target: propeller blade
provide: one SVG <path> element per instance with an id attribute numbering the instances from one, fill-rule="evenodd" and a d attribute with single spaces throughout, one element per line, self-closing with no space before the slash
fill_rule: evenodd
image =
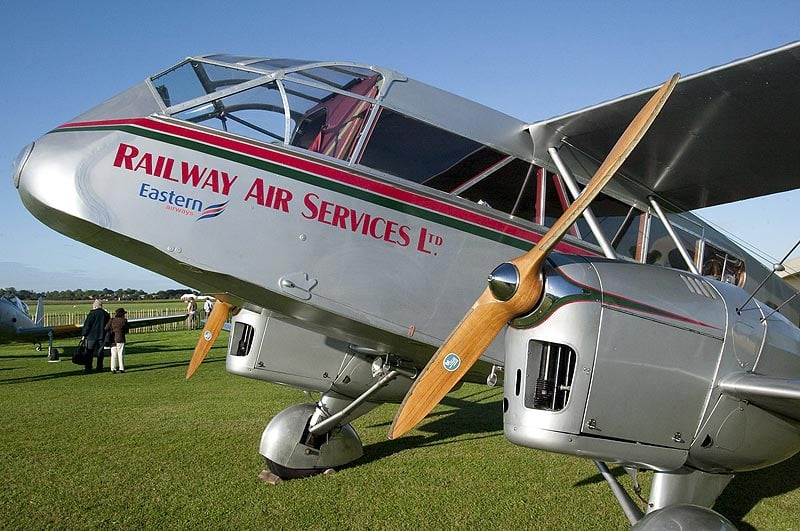
<path id="1" fill-rule="evenodd" d="M 630 123 L 579 197 L 569 207 L 535 246 L 525 254 L 506 263 L 514 266 L 516 280 L 507 297 L 497 298 L 491 288 L 494 275 L 502 265 L 490 277 L 490 284 L 432 358 L 414 383 L 403 401 L 389 430 L 389 438 L 393 439 L 403 435 L 423 419 L 460 380 L 484 352 L 510 319 L 533 307 L 540 297 L 543 289 L 541 270 L 547 256 L 556 246 L 572 225 L 611 179 L 647 131 L 667 100 L 679 78 L 677 73 L 661 86 Z M 512 268 L 507 267 L 504 272 L 508 273 Z"/>
<path id="2" fill-rule="evenodd" d="M 199 367 L 213 345 L 228 318 L 230 311 L 234 306 L 219 299 L 214 305 L 210 315 L 207 320 L 201 335 L 196 346 L 187 371 L 186 379 L 189 379 Z"/>

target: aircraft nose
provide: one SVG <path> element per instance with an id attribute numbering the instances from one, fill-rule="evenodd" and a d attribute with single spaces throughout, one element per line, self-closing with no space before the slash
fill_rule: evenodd
<path id="1" fill-rule="evenodd" d="M 81 205 L 85 202 L 81 197 L 85 179 L 81 170 L 92 163 L 91 156 L 87 157 L 85 150 L 75 149 L 75 141 L 68 139 L 58 133 L 48 133 L 22 149 L 13 162 L 13 182 L 25 207 L 36 217 L 52 227 L 55 222 L 54 215 L 65 214 L 73 217 L 80 216 L 83 212 Z"/>

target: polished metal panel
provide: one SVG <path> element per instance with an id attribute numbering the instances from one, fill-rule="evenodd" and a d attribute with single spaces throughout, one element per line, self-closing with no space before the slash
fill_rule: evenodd
<path id="1" fill-rule="evenodd" d="M 601 306 L 599 300 L 594 298 L 574 299 L 574 284 L 563 277 L 568 274 L 594 289 L 599 288 L 599 280 L 593 267 L 584 258 L 553 254 L 554 259 L 563 265 L 560 271 L 548 266 L 546 274 L 545 293 L 540 306 L 546 308 L 541 313 L 533 312 L 535 318 L 531 322 L 525 321 L 527 328 L 509 327 L 505 335 L 506 351 L 504 398 L 507 408 L 504 415 L 507 436 L 511 425 L 515 440 L 523 440 L 527 433 L 537 440 L 544 435 L 538 430 L 558 432 L 574 435 L 580 434 L 594 365 L 594 355 L 596 348 L 596 332 L 600 325 Z M 535 393 L 536 381 L 539 375 L 539 366 L 532 367 L 528 366 L 532 351 L 548 343 L 562 345 L 575 353 L 573 374 L 570 384 L 569 396 L 565 407 L 556 412 L 530 407 L 525 404 Z M 583 333 L 575 334 L 580 329 Z"/>
<path id="2" fill-rule="evenodd" d="M 648 512 L 654 511 L 673 504 L 694 504 L 706 507 L 711 507 L 719 495 L 733 478 L 733 474 L 713 474 L 688 468 L 682 468 L 677 470 L 668 472 L 656 472 L 651 483 L 651 488 L 648 507 Z"/>
<path id="3" fill-rule="evenodd" d="M 592 385 L 587 405 L 585 422 L 596 418 L 597 428 L 604 436 L 628 441 L 688 449 L 691 440 L 673 437 L 676 432 L 691 436 L 697 431 L 722 348 L 722 341 L 617 310 L 608 308 L 602 314 Z"/>
<path id="4" fill-rule="evenodd" d="M 298 323 L 289 321 L 266 310 L 257 313 L 243 308 L 232 318 L 229 351 L 226 362 L 226 369 L 233 374 L 296 387 L 306 390 L 325 393 L 332 392 L 352 400 L 370 388 L 377 380 L 372 373 L 372 364 L 376 356 L 367 356 L 351 349 L 347 343 L 336 341 L 321 333 L 302 328 Z M 404 377 L 388 382 L 371 396 L 371 400 L 378 402 L 401 402 L 412 382 Z M 239 351 L 242 344 L 251 345 L 247 352 Z M 245 324 L 250 335 L 245 334 Z"/>
<path id="5" fill-rule="evenodd" d="M 504 418 L 504 435 L 511 442 L 520 446 L 576 456 L 583 458 L 627 464 L 652 470 L 674 471 L 686 462 L 687 451 L 673 448 L 648 446 L 624 441 L 570 434 L 538 427 L 535 421 L 517 424 L 507 414 Z"/>
<path id="6" fill-rule="evenodd" d="M 733 472 L 753 470 L 780 462 L 794 455 L 800 448 L 800 428 L 797 423 L 775 415 L 759 407 L 723 394 L 715 403 L 706 423 L 700 429 L 692 447 L 688 464 L 694 467 L 711 472 Z"/>

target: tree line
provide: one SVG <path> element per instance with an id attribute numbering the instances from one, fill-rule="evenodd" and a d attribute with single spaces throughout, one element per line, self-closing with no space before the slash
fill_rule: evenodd
<path id="1" fill-rule="evenodd" d="M 132 301 L 143 300 L 160 300 L 179 299 L 183 294 L 190 293 L 199 294 L 199 292 L 183 289 L 171 289 L 148 293 L 140 289 L 138 290 L 132 288 L 112 290 L 108 288 L 93 290 L 78 289 L 74 290 L 59 290 L 40 292 L 10 287 L 2 291 L 14 295 L 23 300 L 37 300 L 40 295 L 49 300 L 80 301 L 97 299 L 106 300 Z"/>

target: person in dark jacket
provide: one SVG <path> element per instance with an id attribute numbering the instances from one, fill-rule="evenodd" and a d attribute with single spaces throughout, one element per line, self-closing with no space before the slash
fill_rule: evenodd
<path id="1" fill-rule="evenodd" d="M 88 314 L 82 326 L 82 336 L 85 341 L 87 354 L 85 365 L 85 372 L 91 372 L 93 359 L 96 358 L 96 371 L 100 372 L 103 368 L 104 344 L 104 336 L 105 326 L 110 319 L 110 315 L 103 308 L 102 301 L 96 299 L 93 304 L 93 308 Z"/>
<path id="2" fill-rule="evenodd" d="M 122 308 L 116 309 L 114 317 L 106 324 L 105 329 L 111 332 L 113 336 L 110 352 L 111 364 L 111 373 L 125 373 L 123 355 L 125 346 L 126 336 L 129 329 L 128 322 L 125 316 L 127 312 Z"/>

